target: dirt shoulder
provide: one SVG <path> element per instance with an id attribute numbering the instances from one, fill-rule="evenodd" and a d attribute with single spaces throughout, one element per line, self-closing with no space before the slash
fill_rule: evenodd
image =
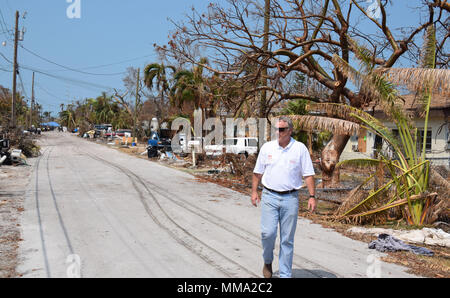
<path id="1" fill-rule="evenodd" d="M 26 165 L 18 166 L 1 166 L 0 169 L 0 278 L 6 278 L 17 277 L 16 267 L 18 263 L 18 250 L 21 239 L 20 220 L 21 213 L 24 209 L 23 207 L 25 192 L 30 181 L 30 177 L 32 172 L 32 166 Z"/>

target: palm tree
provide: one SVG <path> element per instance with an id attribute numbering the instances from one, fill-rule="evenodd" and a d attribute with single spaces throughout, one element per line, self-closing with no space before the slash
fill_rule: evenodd
<path id="1" fill-rule="evenodd" d="M 198 66 L 194 66 L 193 70 L 181 70 L 176 73 L 174 77 L 174 83 L 171 92 L 171 98 L 172 104 L 181 108 L 185 102 L 189 102 L 193 103 L 195 109 L 202 109 L 205 116 L 208 114 L 207 107 L 210 107 L 212 111 L 212 96 L 207 87 L 208 83 L 207 79 L 203 75 L 203 65 L 207 63 L 207 58 L 201 58 Z"/>
<path id="2" fill-rule="evenodd" d="M 76 126 L 75 119 L 75 113 L 73 109 L 73 104 L 68 104 L 66 110 L 59 112 L 59 116 L 61 125 L 65 126 L 70 130 L 71 130 Z"/>
<path id="3" fill-rule="evenodd" d="M 160 102 L 157 106 L 157 117 L 159 121 L 161 116 L 161 107 L 165 102 L 165 94 L 170 88 L 170 81 L 167 76 L 167 70 L 171 70 L 173 74 L 177 71 L 173 66 L 155 63 L 153 63 L 146 66 L 144 70 L 144 82 L 146 86 L 149 90 L 153 90 L 154 87 L 159 92 Z"/>
<path id="4" fill-rule="evenodd" d="M 368 129 L 379 136 L 392 147 L 396 157 L 392 160 L 379 151 L 379 159 L 357 159 L 339 163 L 338 167 L 343 164 L 364 165 L 372 165 L 380 169 L 385 169 L 391 176 L 391 180 L 372 191 L 366 197 L 355 195 L 361 188 L 376 177 L 376 173 L 372 175 L 361 185 L 354 190 L 349 198 L 338 211 L 342 218 L 351 218 L 359 220 L 364 216 L 375 215 L 398 206 L 407 205 L 406 216 L 408 223 L 421 226 L 429 216 L 432 203 L 436 199 L 436 194 L 429 195 L 430 166 L 425 154 L 425 145 L 419 155 L 417 151 L 417 129 L 412 124 L 399 103 L 399 93 L 394 84 L 404 84 L 414 91 L 421 93 L 425 114 L 425 132 L 427 129 L 428 117 L 432 91 L 448 94 L 448 90 L 449 70 L 434 70 L 422 68 L 410 69 L 396 69 L 382 70 L 374 69 L 367 50 L 349 39 L 357 50 L 357 57 L 361 62 L 363 68 L 359 71 L 352 68 L 344 61 L 337 56 L 334 57 L 335 62 L 340 65 L 340 70 L 349 77 L 364 95 L 375 98 L 398 128 L 400 140 L 397 139 L 389 128 L 366 112 L 346 105 L 329 103 L 325 104 L 313 104 L 308 107 L 309 111 L 321 112 L 328 116 L 334 117 L 339 119 L 330 119 L 326 117 L 308 116 L 298 116 L 299 123 L 303 125 L 328 127 L 332 130 L 356 131 L 361 127 Z M 430 29 L 426 37 L 424 52 L 429 53 L 423 58 L 427 61 L 431 61 L 431 64 L 424 63 L 420 66 L 434 66 L 435 41 L 433 37 L 434 31 Z M 432 58 L 427 57 L 431 53 Z"/>
<path id="5" fill-rule="evenodd" d="M 114 109 L 111 96 L 107 96 L 106 92 L 102 92 L 102 95 L 98 97 L 92 102 L 93 104 L 93 109 L 95 113 L 95 117 L 97 122 L 106 123 L 110 123 L 115 116 Z"/>

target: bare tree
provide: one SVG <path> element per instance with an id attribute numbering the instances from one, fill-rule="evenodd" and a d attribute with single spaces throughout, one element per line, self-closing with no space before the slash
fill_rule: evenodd
<path id="1" fill-rule="evenodd" d="M 364 108 L 370 103 L 371 98 L 354 89 L 332 57 L 336 54 L 344 61 L 352 65 L 356 64 L 354 57 L 356 50 L 354 44 L 348 40 L 353 38 L 367 47 L 370 52 L 370 61 L 374 68 L 389 68 L 402 63 L 411 63 L 405 53 L 411 53 L 418 48 L 414 42 L 430 24 L 447 31 L 437 42 L 441 47 L 442 67 L 448 66 L 448 56 L 445 52 L 445 42 L 448 36 L 448 25 L 443 19 L 447 1 L 422 0 L 415 2 L 426 17 L 413 28 L 392 29 L 387 25 L 390 18 L 400 17 L 387 14 L 391 2 L 387 0 L 376 0 L 378 15 L 371 12 L 365 7 L 367 1 L 311 0 L 271 0 L 268 15 L 266 5 L 268 1 L 256 0 L 227 0 L 225 4 L 221 2 L 210 3 L 204 13 L 194 9 L 185 22 L 174 24 L 175 28 L 168 45 L 156 47 L 178 61 L 199 64 L 198 53 L 207 56 L 209 63 L 200 65 L 224 79 L 239 82 L 243 101 L 259 107 L 260 115 L 268 116 L 272 108 L 280 101 L 301 98 L 317 102 L 343 103 L 359 108 Z M 331 181 L 334 168 L 349 138 L 347 135 L 335 134 L 322 153 L 322 168 L 324 172 L 324 182 Z M 301 73 L 313 80 L 325 89 L 324 93 L 319 95 L 306 92 L 293 92 L 286 79 L 290 73 Z M 257 100 L 262 91 L 267 91 L 265 101 Z M 369 26 L 374 29 L 370 31 L 363 29 Z M 270 29 L 267 35 L 267 20 Z"/>

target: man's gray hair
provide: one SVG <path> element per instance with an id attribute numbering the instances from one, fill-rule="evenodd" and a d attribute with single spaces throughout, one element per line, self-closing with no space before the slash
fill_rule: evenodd
<path id="1" fill-rule="evenodd" d="M 289 129 L 293 129 L 294 126 L 293 125 L 292 119 L 290 117 L 284 116 L 280 116 L 279 118 L 278 116 L 278 121 L 282 121 L 287 123 L 289 128 Z"/>

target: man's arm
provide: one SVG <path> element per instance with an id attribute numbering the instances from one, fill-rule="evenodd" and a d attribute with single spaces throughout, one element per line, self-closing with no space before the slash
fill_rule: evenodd
<path id="1" fill-rule="evenodd" d="M 262 177 L 262 174 L 253 173 L 252 184 L 252 190 L 251 201 L 254 206 L 257 207 L 257 203 L 261 202 L 260 201 L 260 199 L 258 195 L 258 186 Z"/>
<path id="2" fill-rule="evenodd" d="M 309 195 L 311 196 L 315 196 L 315 183 L 314 176 L 306 176 L 308 177 L 304 177 L 304 180 L 309 192 Z M 316 201 L 314 197 L 311 197 L 309 198 L 308 203 L 308 210 L 311 209 L 311 212 L 314 212 L 316 205 Z"/>

